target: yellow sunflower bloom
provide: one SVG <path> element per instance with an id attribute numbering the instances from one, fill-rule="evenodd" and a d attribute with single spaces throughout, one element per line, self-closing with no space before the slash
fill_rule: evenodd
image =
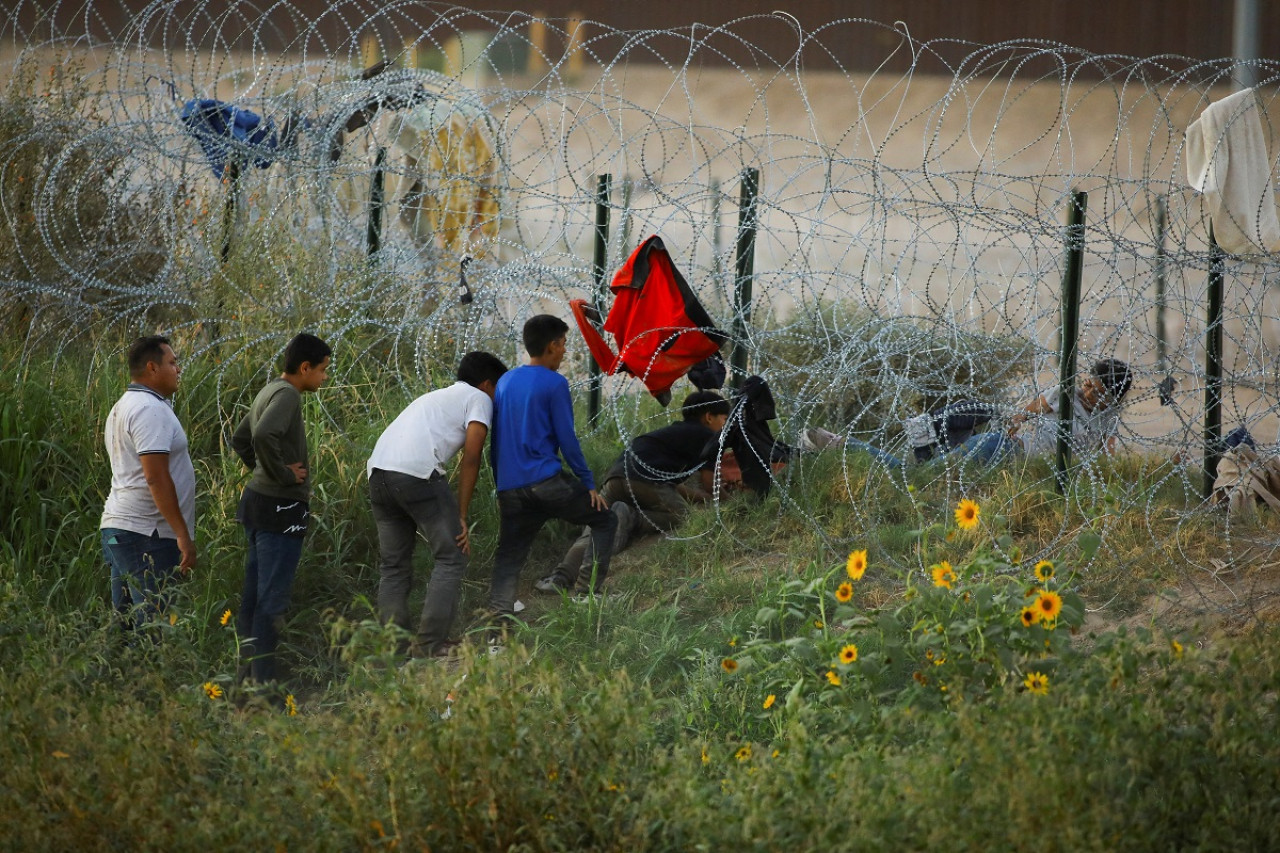
<path id="1" fill-rule="evenodd" d="M 934 586 L 951 589 L 955 581 L 955 574 L 949 562 L 944 560 L 939 563 L 932 566 L 930 570 Z"/>
<path id="2" fill-rule="evenodd" d="M 854 581 L 860 580 L 863 576 L 867 567 L 867 553 L 865 549 L 853 551 L 849 556 L 847 562 L 846 569 L 848 577 Z"/>
<path id="3" fill-rule="evenodd" d="M 724 671 L 731 674 L 737 670 L 738 664 L 736 660 L 732 658 L 724 658 L 721 663 L 721 666 Z"/>
<path id="4" fill-rule="evenodd" d="M 1020 615 L 1020 621 L 1023 626 L 1028 628 L 1040 621 L 1041 617 L 1041 613 L 1037 608 L 1030 606 L 1022 608 Z"/>
<path id="5" fill-rule="evenodd" d="M 1061 597 L 1058 593 L 1050 591 L 1041 591 L 1035 605 L 1035 607 L 1041 615 L 1041 618 L 1045 620 L 1055 620 L 1062 610 L 1062 601 Z"/>
<path id="6" fill-rule="evenodd" d="M 847 582 L 843 582 L 836 588 L 835 597 L 840 603 L 846 603 L 851 600 L 853 593 L 853 589 L 851 584 Z"/>
<path id="7" fill-rule="evenodd" d="M 232 615 L 232 611 L 230 609 L 226 609 L 222 615 L 220 619 L 220 625 L 225 626 L 229 624 Z"/>
<path id="8" fill-rule="evenodd" d="M 740 762 L 748 761 L 751 757 L 752 753 L 751 746 L 748 744 L 740 748 L 735 754 L 735 758 Z"/>
<path id="9" fill-rule="evenodd" d="M 977 526 L 980 514 L 980 508 L 977 503 L 969 499 L 963 499 L 959 503 L 955 511 L 955 519 L 958 527 L 965 530 L 969 530 Z"/>
<path id="10" fill-rule="evenodd" d="M 218 685 L 212 682 L 205 682 L 202 686 L 205 693 L 210 700 L 218 700 L 223 694 L 223 689 Z"/>
<path id="11" fill-rule="evenodd" d="M 285 700 L 285 708 L 288 716 L 296 716 L 298 713 L 298 708 L 294 697 L 291 693 L 286 695 Z"/>
<path id="12" fill-rule="evenodd" d="M 834 686 L 840 686 L 842 682 L 840 676 L 832 670 L 827 670 L 826 677 L 830 684 Z"/>
<path id="13" fill-rule="evenodd" d="M 1171 640 L 1171 649 L 1172 653 L 1175 658 L 1181 658 L 1184 651 L 1182 644 L 1176 640 Z"/>
<path id="14" fill-rule="evenodd" d="M 1054 564 L 1049 560 L 1039 560 L 1034 567 L 1034 572 L 1037 579 L 1041 582 L 1046 582 L 1054 576 Z"/>
<path id="15" fill-rule="evenodd" d="M 763 708 L 767 710 L 771 708 L 774 704 L 776 700 L 776 694 L 769 694 L 766 698 L 763 703 Z"/>
<path id="16" fill-rule="evenodd" d="M 856 661 L 858 657 L 858 647 L 852 643 L 843 647 L 840 652 L 839 657 L 841 663 L 847 665 Z"/>
<path id="17" fill-rule="evenodd" d="M 1025 678 L 1023 683 L 1028 692 L 1038 695 L 1048 695 L 1049 680 L 1047 676 L 1039 672 L 1032 672 Z"/>

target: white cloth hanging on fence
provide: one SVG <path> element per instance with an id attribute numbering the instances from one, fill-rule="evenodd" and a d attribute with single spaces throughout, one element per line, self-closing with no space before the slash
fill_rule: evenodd
<path id="1" fill-rule="evenodd" d="M 1186 130 L 1186 157 L 1188 180 L 1193 188 L 1204 195 L 1218 246 L 1232 254 L 1254 254 L 1280 251 L 1280 228 L 1271 174 L 1271 165 L 1254 89 L 1245 89 L 1209 105 Z"/>

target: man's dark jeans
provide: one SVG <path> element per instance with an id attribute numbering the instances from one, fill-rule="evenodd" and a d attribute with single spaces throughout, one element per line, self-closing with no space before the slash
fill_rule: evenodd
<path id="1" fill-rule="evenodd" d="M 179 573 L 181 554 L 176 539 L 162 538 L 156 533 L 148 535 L 116 528 L 104 528 L 100 531 L 103 552 L 111 571 L 111 590 L 113 607 L 121 617 L 126 630 L 149 621 L 166 605 L 165 588 Z"/>
<path id="2" fill-rule="evenodd" d="M 251 677 L 259 683 L 266 684 L 276 679 L 275 655 L 284 621 L 284 615 L 289 607 L 292 588 L 304 541 L 304 537 L 264 531 L 245 526 L 248 543 L 245 575 L 240 612 L 237 617 L 237 629 L 240 637 L 242 658 L 249 662 Z"/>
<path id="3" fill-rule="evenodd" d="M 458 504 L 446 478 L 437 472 L 430 479 L 375 468 L 370 477 L 370 492 L 373 515 L 377 526 L 380 555 L 380 581 L 378 591 L 378 609 L 380 617 L 410 631 L 408 600 L 413 581 L 413 554 L 418 533 L 425 539 L 434 557 L 434 564 L 427 587 L 413 648 L 414 653 L 428 655 L 436 652 L 447 639 L 454 620 L 468 559 L 457 546 L 456 538 L 462 531 Z"/>
<path id="4" fill-rule="evenodd" d="M 608 510 L 599 510 L 592 506 L 588 488 L 579 480 L 562 471 L 553 477 L 528 486 L 499 492 L 500 532 L 491 583 L 491 609 L 498 615 L 509 615 L 513 613 L 519 575 L 536 534 L 548 519 L 556 518 L 590 527 L 595 554 L 600 555 L 596 566 L 593 591 L 599 591 L 608 574 L 617 519 L 614 513 Z M 590 579 L 583 577 L 581 581 L 586 584 Z"/>

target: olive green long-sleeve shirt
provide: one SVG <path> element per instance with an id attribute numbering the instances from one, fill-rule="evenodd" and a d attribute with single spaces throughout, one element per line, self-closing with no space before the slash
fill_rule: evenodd
<path id="1" fill-rule="evenodd" d="M 300 392 L 286 380 L 278 378 L 269 382 L 257 395 L 244 419 L 240 422 L 231 439 L 232 449 L 253 472 L 246 487 L 260 494 L 283 499 L 309 501 L 310 482 L 297 483 L 294 472 L 288 465 L 298 462 L 309 468 L 307 441 L 302 413 Z"/>

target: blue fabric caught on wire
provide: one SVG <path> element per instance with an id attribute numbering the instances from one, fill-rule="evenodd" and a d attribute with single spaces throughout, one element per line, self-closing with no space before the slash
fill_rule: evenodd
<path id="1" fill-rule="evenodd" d="M 215 175 L 220 178 L 224 175 L 228 158 L 234 152 L 240 152 L 243 162 L 262 168 L 269 167 L 276 158 L 280 141 L 273 118 L 264 119 L 255 113 L 215 99 L 192 99 L 184 104 L 181 113 L 182 122 L 199 143 Z"/>

